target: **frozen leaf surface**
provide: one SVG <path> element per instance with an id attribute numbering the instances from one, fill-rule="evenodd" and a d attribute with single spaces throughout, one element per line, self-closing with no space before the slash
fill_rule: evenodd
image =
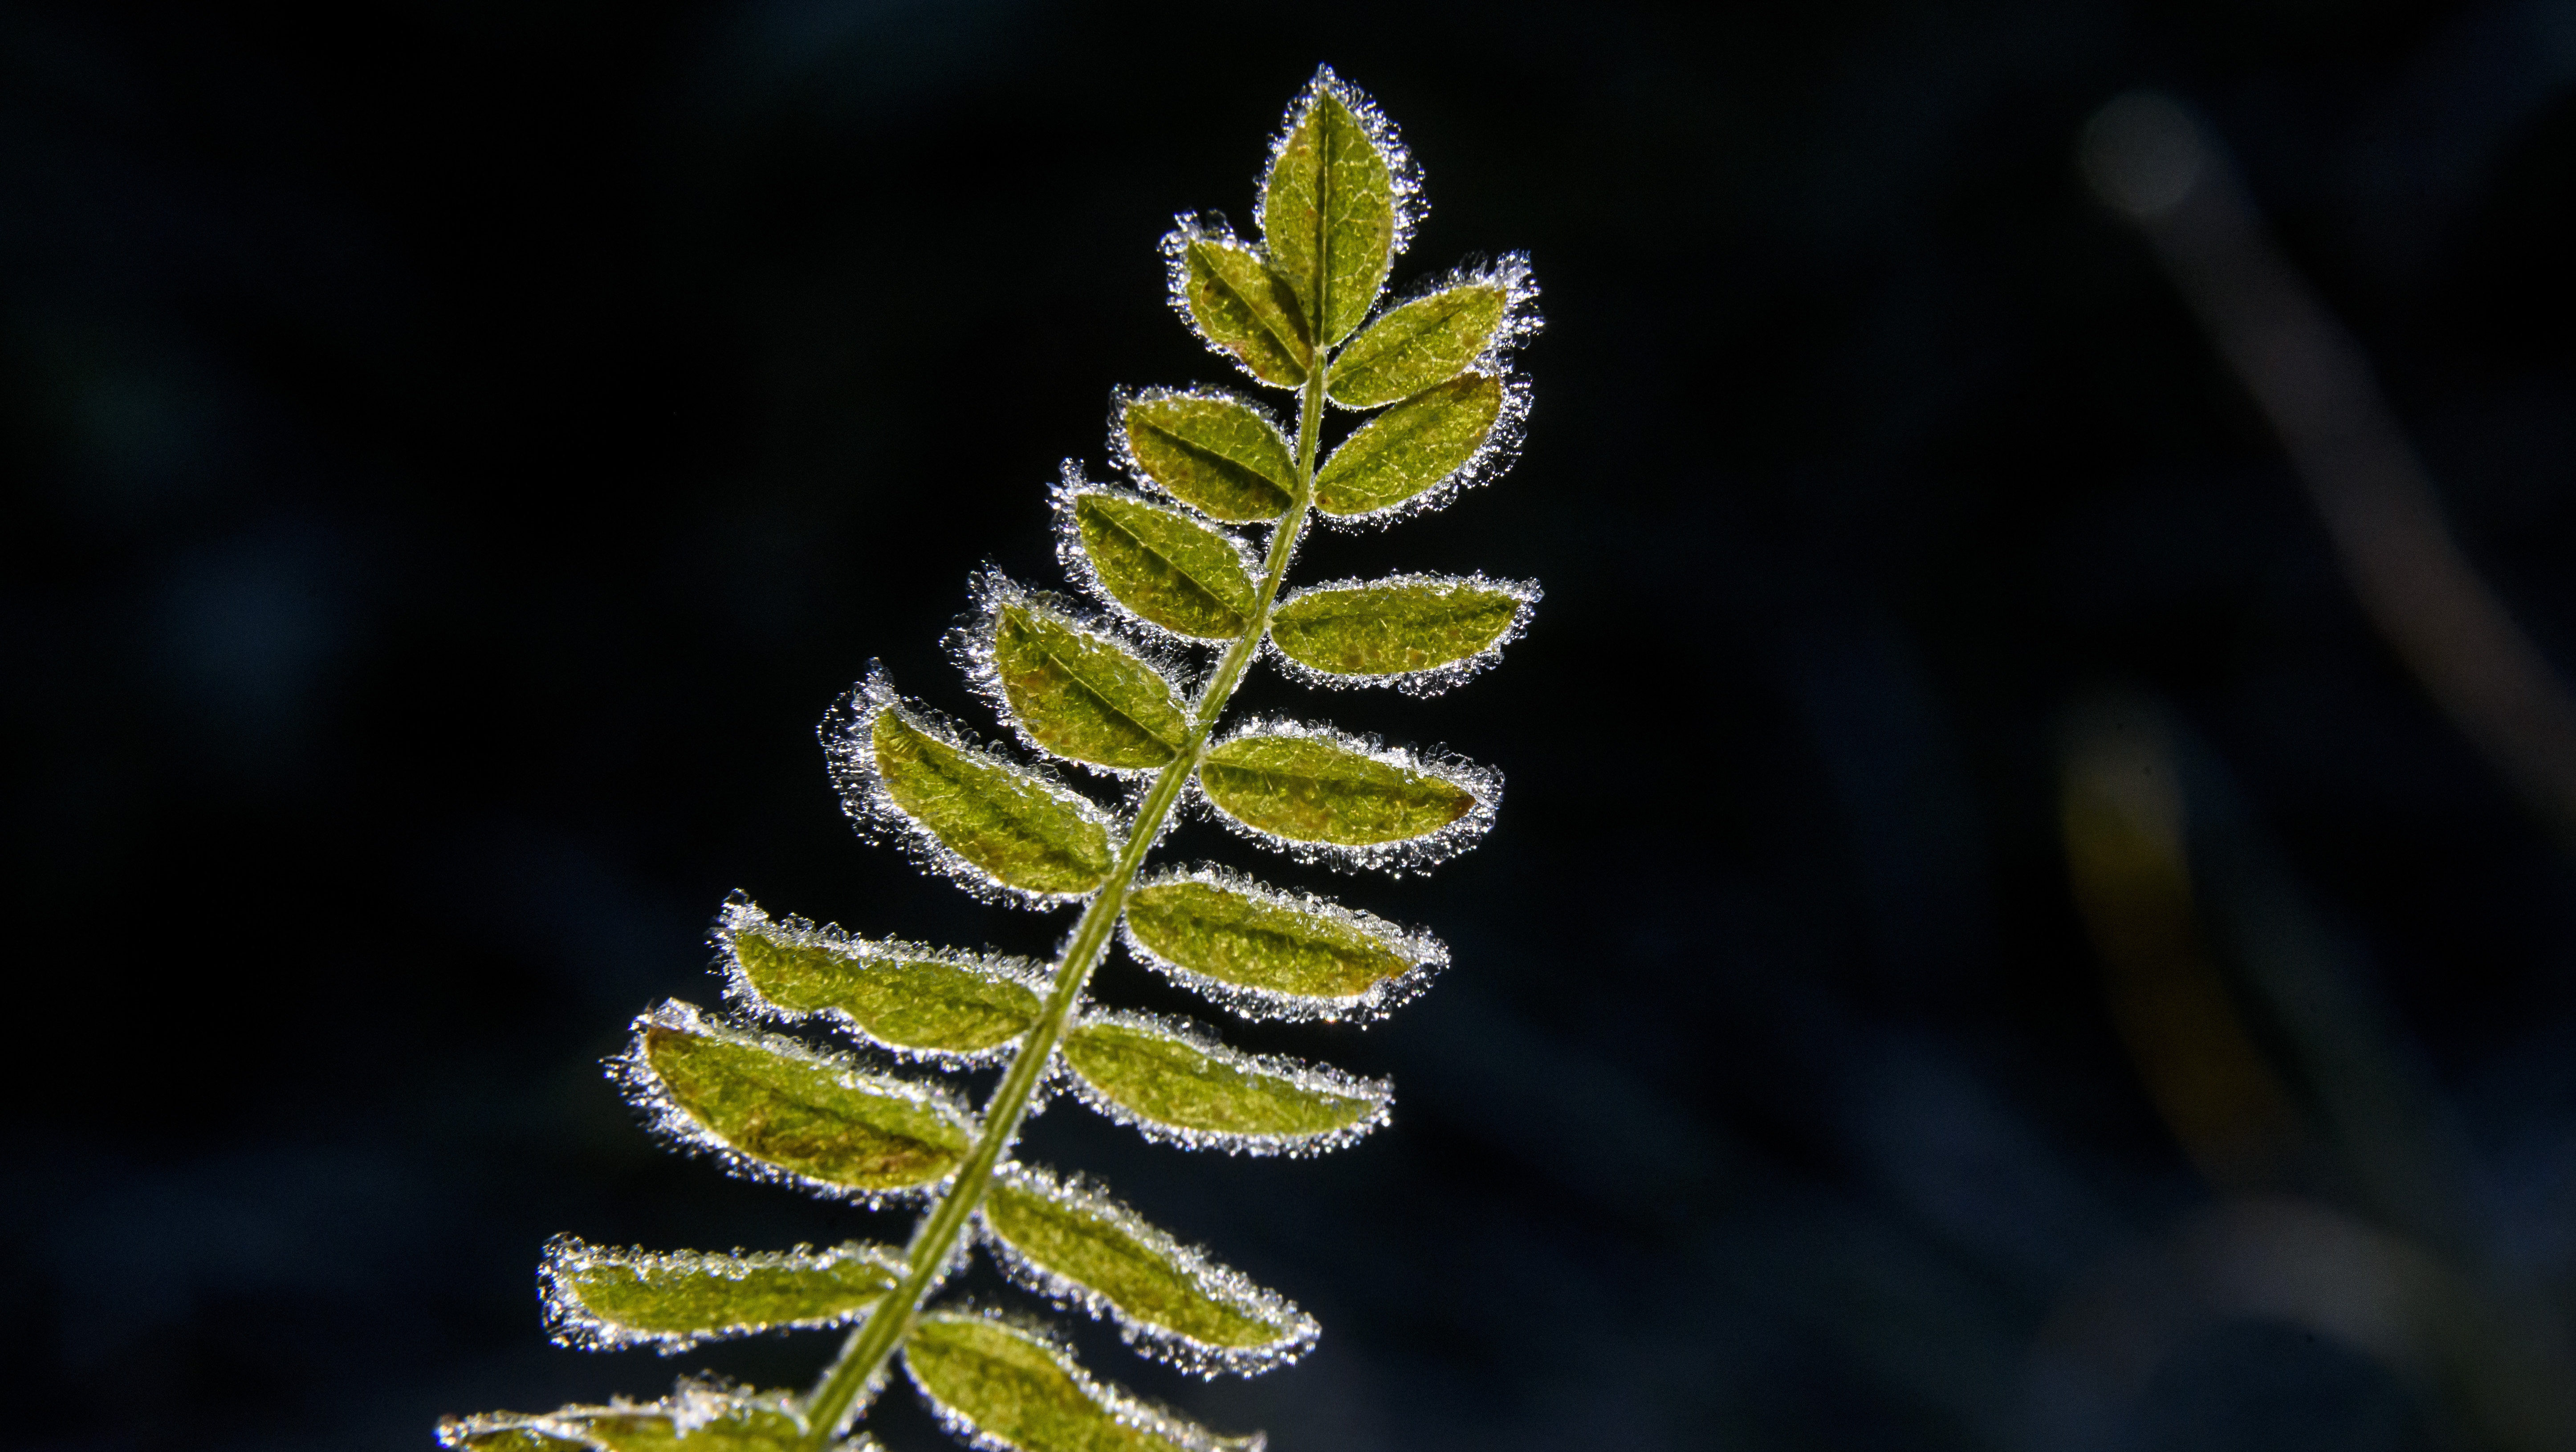
<path id="1" fill-rule="evenodd" d="M 544 1414 L 496 1413 L 444 1420 L 437 1431 L 441 1446 L 478 1452 L 642 1452 L 799 1452 L 808 1431 L 790 1393 L 746 1393 L 723 1386 L 685 1381 L 673 1396 L 646 1405 L 617 1401 L 605 1406 L 570 1406 Z M 855 1452 L 867 1442 L 837 1443 L 832 1445 Z"/>
<path id="2" fill-rule="evenodd" d="M 1258 1452 L 1261 1439 L 1220 1439 L 1196 1426 L 1096 1382 L 1080 1369 L 1068 1351 L 1026 1328 L 991 1317 L 952 1311 L 926 1313 L 904 1346 L 906 1370 L 938 1416 L 954 1433 L 980 1447 L 1018 1452 L 1212 1452 L 1232 1448 Z"/>
<path id="3" fill-rule="evenodd" d="M 1500 283 L 1472 283 L 1449 288 L 1392 309 L 1362 332 L 1334 359 L 1327 389 L 1333 400 L 1347 407 L 1372 408 L 1389 404 L 1456 377 L 1485 353 L 1508 310 L 1511 292 Z"/>
<path id="4" fill-rule="evenodd" d="M 1002 603 L 993 612 L 990 656 L 994 674 L 1016 726 L 1039 747 L 1067 759 L 1117 769 L 1151 769 L 1172 760 L 1187 737 L 1188 725 L 1181 703 L 1163 675 L 1118 643 L 1025 602 Z"/>
<path id="5" fill-rule="evenodd" d="M 1295 842 L 1364 847 L 1429 836 L 1469 817 L 1478 806 L 1475 794 L 1452 780 L 1374 756 L 1318 735 L 1251 734 L 1237 737 L 1209 752 L 1199 771 L 1206 796 L 1224 813 L 1251 828 Z"/>
<path id="6" fill-rule="evenodd" d="M 1285 513 L 1294 494 L 1297 472 L 1288 441 L 1268 417 L 1239 399 L 1212 393 L 1150 394 L 1127 403 L 1122 410 L 1120 439 L 1138 471 L 1167 493 L 1217 519 L 1232 523 L 1269 522 Z"/>
<path id="7" fill-rule="evenodd" d="M 669 1354 L 709 1341 L 773 1330 L 821 1328 L 855 1321 L 900 1279 L 905 1265 L 891 1248 L 852 1242 L 819 1252 L 803 1246 L 788 1252 L 710 1254 L 692 1251 L 660 1252 L 594 1246 L 571 1236 L 558 1236 L 549 1243 L 538 1274 L 549 1323 L 558 1344 L 604 1351 L 651 1344 Z"/>
<path id="8" fill-rule="evenodd" d="M 961 859 L 1005 887 L 1046 895 L 1077 895 L 1098 886 L 1113 860 L 1111 841 L 1098 812 L 1075 794 L 913 725 L 897 708 L 877 711 L 869 736 L 877 774 L 893 804 Z"/>
<path id="9" fill-rule="evenodd" d="M 1225 640 L 1240 636 L 1249 623 L 1257 591 L 1237 546 L 1220 534 L 1177 513 L 1107 492 L 1083 491 L 1075 495 L 1070 509 L 1089 568 L 1109 597 L 1142 620 L 1189 639 Z"/>
<path id="10" fill-rule="evenodd" d="M 1407 998 L 1447 957 L 1437 942 L 1322 899 L 1277 892 L 1215 868 L 1147 881 L 1128 896 L 1123 927 L 1130 950 L 1143 961 L 1248 1017 L 1335 1020 L 1371 1018 Z"/>
<path id="11" fill-rule="evenodd" d="M 1294 664 L 1327 676 L 1385 679 L 1417 689 L 1449 685 L 1483 664 L 1521 627 L 1538 593 L 1533 585 L 1473 578 L 1410 576 L 1363 584 L 1344 584 L 1307 589 L 1283 602 L 1273 614 L 1270 637 L 1275 647 Z"/>
<path id="12" fill-rule="evenodd" d="M 1420 392 L 1363 425 L 1341 444 L 1318 471 L 1315 486 L 1315 507 L 1330 516 L 1355 517 L 1397 508 L 1439 485 L 1477 458 L 1504 411 L 1506 392 L 1501 379 L 1485 374 L 1468 374 Z"/>
<path id="13" fill-rule="evenodd" d="M 1398 239 L 1397 177 L 1372 128 L 1352 107 L 1365 104 L 1326 71 L 1310 87 L 1272 159 L 1263 192 L 1260 222 L 1272 264 L 1294 293 L 1318 340 L 1327 347 L 1341 341 L 1366 315 L 1384 284 Z"/>
<path id="14" fill-rule="evenodd" d="M 1213 350 L 1232 356 L 1253 378 L 1282 387 L 1302 386 L 1311 367 L 1312 349 L 1301 305 L 1291 287 L 1252 250 L 1226 235 L 1220 225 L 1185 220 L 1164 242 L 1174 296 L 1192 326 Z"/>
<path id="15" fill-rule="evenodd" d="M 831 926 L 818 928 L 800 919 L 774 920 L 738 892 L 728 902 L 716 936 L 728 978 L 728 997 L 764 1017 L 790 1024 L 817 1017 L 903 1055 L 972 1062 L 989 1057 L 1015 1043 L 1039 1014 L 1042 968 L 1025 960 L 966 954 L 908 943 L 854 938 Z"/>
<path id="16" fill-rule="evenodd" d="M 1134 1014 L 1096 1013 L 1067 1033 L 1062 1052 L 1088 1102 L 1105 1114 L 1164 1142 L 1258 1154 L 1313 1152 L 1338 1147 L 1384 1123 L 1391 1092 L 1386 1084 L 1279 1058 L 1246 1054 L 1226 1048 L 1190 1026 Z"/>
<path id="17" fill-rule="evenodd" d="M 1114 1318 L 1129 1339 L 1189 1369 L 1258 1372 L 1293 1359 L 1317 1336 L 1316 1323 L 1289 1303 L 1172 1238 L 1105 1194 L 1079 1181 L 1069 1183 L 1028 1165 L 1010 1165 L 998 1173 L 981 1211 L 988 1238 L 1017 1278 L 1040 1292 Z"/>
<path id="18" fill-rule="evenodd" d="M 964 1158 L 976 1132 L 966 1113 L 933 1088 L 865 1071 L 790 1040 L 729 1029 L 711 1022 L 689 1005 L 673 1002 L 637 1020 L 635 1040 L 615 1066 L 631 1097 L 656 1113 L 664 1130 L 755 1178 L 787 1180 L 823 1194 L 867 1199 L 937 1184 Z"/>

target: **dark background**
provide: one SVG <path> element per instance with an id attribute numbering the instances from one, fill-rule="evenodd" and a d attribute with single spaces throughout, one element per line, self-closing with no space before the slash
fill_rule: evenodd
<path id="1" fill-rule="evenodd" d="M 2565 1300 L 2576 1258 L 2576 894 L 2569 860 L 2421 694 L 2358 612 L 2272 440 L 2135 238 L 2090 199 L 2072 159 L 2083 118 L 2124 87 L 2160 83 L 2205 108 L 2297 261 L 2369 349 L 2475 560 L 2563 669 L 2576 661 L 2576 3 L 2328 3 L 1145 7 L 802 0 L 528 4 L 0 5 L 0 286 L 8 492 L 0 565 L 12 941 L 0 1358 L 12 1445 L 46 1449 L 422 1447 L 439 1413 L 657 1392 L 690 1367 L 799 1386 L 831 1345 L 810 1335 L 663 1362 L 549 1348 L 529 1276 L 545 1236 L 725 1248 L 901 1231 L 656 1151 L 596 1069 L 633 1013 L 666 994 L 713 1002 L 702 935 L 727 889 L 865 932 L 1042 952 L 1068 920 L 978 906 L 847 831 L 810 727 L 872 656 L 929 702 L 982 721 L 938 646 L 980 561 L 1053 582 L 1044 490 L 1067 455 L 1100 472 L 1112 385 L 1228 380 L 1166 310 L 1155 242 L 1174 212 L 1219 206 L 1248 227 L 1253 176 L 1282 105 L 1322 59 L 1380 98 L 1425 166 L 1431 213 L 1397 280 L 1525 247 L 1546 293 L 1521 465 L 1432 520 L 1314 543 L 1301 575 L 1472 568 L 1545 582 L 1538 624 L 1496 672 L 1433 702 L 1256 684 L 1244 697 L 1497 764 L 1511 785 L 1488 844 L 1423 881 L 1279 871 L 1203 824 L 1173 845 L 1323 888 L 1444 935 L 1457 961 L 1430 996 L 1372 1031 L 1228 1029 L 1237 1040 L 1395 1077 L 1396 1126 L 1320 1163 L 1183 1156 L 1058 1105 L 1030 1140 L 1319 1314 L 1321 1350 L 1266 1381 L 1190 1383 L 1085 1335 L 1095 1368 L 1288 1451 L 1325 1448 L 2413 1448 L 2433 1445 L 2434 1403 L 2379 1363 L 2291 1321 L 2238 1318 L 2181 1337 L 2093 1443 L 2051 1429 L 2034 1347 L 2095 1275 L 2212 1203 L 2115 1034 L 2058 835 L 2057 723 L 2106 683 L 2161 696 L 2219 798 L 2432 1085 L 2471 1166 L 2461 1192 L 2502 1275 Z M 898 1450 L 940 1442 L 900 1390 L 880 1419 Z M 1114 961 L 1103 994 L 1170 1010 L 1184 1001 Z"/>

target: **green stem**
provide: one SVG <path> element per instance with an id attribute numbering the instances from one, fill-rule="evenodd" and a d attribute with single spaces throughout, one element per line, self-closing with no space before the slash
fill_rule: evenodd
<path id="1" fill-rule="evenodd" d="M 1136 811 L 1120 855 L 1082 915 L 1057 964 L 1043 1009 L 984 1108 L 982 1132 L 945 1193 L 918 1226 L 907 1250 L 907 1274 L 846 1341 L 840 1354 L 806 1402 L 808 1452 L 822 1452 L 910 1330 L 956 1249 L 1000 1159 L 1016 1137 L 1035 1093 L 1124 906 L 1130 886 L 1205 750 L 1206 742 L 1266 633 L 1270 612 L 1309 512 L 1323 402 L 1324 361 L 1319 357 L 1301 395 L 1297 494 L 1271 541 L 1249 628 L 1228 649 L 1202 692 L 1183 749 L 1157 776 Z"/>

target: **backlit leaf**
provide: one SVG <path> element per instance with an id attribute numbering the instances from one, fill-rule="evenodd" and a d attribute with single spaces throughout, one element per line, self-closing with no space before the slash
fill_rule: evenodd
<path id="1" fill-rule="evenodd" d="M 1438 486 L 1473 461 L 1485 445 L 1505 407 L 1506 391 L 1500 378 L 1472 372 L 1416 394 L 1361 426 L 1334 451 L 1316 473 L 1314 506 L 1332 517 L 1353 517 L 1393 509 Z"/>
<path id="2" fill-rule="evenodd" d="M 1078 491 L 1072 497 L 1069 510 L 1085 563 L 1105 593 L 1136 617 L 1183 637 L 1230 641 L 1248 629 L 1257 589 L 1237 547 L 1222 535 L 1175 512 L 1105 491 Z"/>
<path id="3" fill-rule="evenodd" d="M 1388 682 L 1422 694 L 1457 683 L 1494 659 L 1503 643 L 1518 632 L 1539 593 L 1533 585 L 1475 578 L 1408 576 L 1311 588 L 1283 600 L 1271 616 L 1270 641 L 1290 662 L 1340 683 Z"/>
<path id="4" fill-rule="evenodd" d="M 1372 408 L 1397 401 L 1457 376 L 1484 353 L 1507 312 L 1511 294 L 1501 283 L 1487 282 L 1453 286 L 1388 311 L 1350 342 L 1332 363 L 1327 389 L 1332 398 L 1347 407 Z"/>
<path id="5" fill-rule="evenodd" d="M 773 1330 L 822 1328 L 856 1321 L 900 1280 L 905 1268 L 899 1252 L 853 1241 L 821 1252 L 804 1247 L 784 1252 L 718 1254 L 605 1248 L 560 1234 L 548 1243 L 538 1274 L 549 1325 L 558 1344 L 599 1351 L 651 1344 L 669 1353 L 710 1341 Z"/>
<path id="6" fill-rule="evenodd" d="M 1248 1017 L 1335 1020 L 1372 1018 L 1410 997 L 1447 958 L 1439 942 L 1317 897 L 1281 893 L 1217 868 L 1144 880 L 1127 898 L 1123 928 L 1130 953 L 1167 975 Z"/>
<path id="7" fill-rule="evenodd" d="M 784 1181 L 823 1195 L 867 1200 L 935 1185 L 951 1172 L 970 1149 L 976 1127 L 965 1110 L 931 1087 L 862 1070 L 847 1060 L 819 1053 L 793 1040 L 724 1027 L 683 1002 L 672 1001 L 636 1020 L 633 1044 L 612 1065 L 632 1101 L 653 1113 L 661 1130 L 689 1148 L 709 1153 L 748 1178 Z"/>
<path id="8" fill-rule="evenodd" d="M 1295 491 L 1297 470 L 1288 442 L 1267 416 L 1235 398 L 1214 394 L 1161 393 L 1142 396 L 1122 406 L 1119 441 L 1139 472 L 1172 496 L 1219 520 L 1235 523 L 1268 522 L 1286 513 Z"/>
<path id="9" fill-rule="evenodd" d="M 1028 599 L 997 598 L 990 612 L 987 647 L 992 677 L 1017 729 L 1039 748 L 1072 760 L 1115 769 L 1149 769 L 1171 761 L 1188 738 L 1189 724 L 1182 704 L 1164 676 L 1115 640 L 1077 626 Z"/>
<path id="10" fill-rule="evenodd" d="M 1254 251 L 1226 235 L 1221 226 L 1187 221 L 1163 240 L 1174 298 L 1194 329 L 1213 350 L 1232 356 L 1254 378 L 1285 388 L 1304 384 L 1311 366 L 1312 349 L 1303 311 L 1293 290 Z"/>
<path id="11" fill-rule="evenodd" d="M 1140 1015 L 1095 1012 L 1068 1032 L 1061 1048 L 1081 1096 L 1097 1110 L 1163 1142 L 1256 1154 L 1312 1153 L 1350 1143 L 1385 1121 L 1391 1091 L 1386 1084 L 1280 1058 L 1251 1055 L 1226 1048 L 1192 1026 Z"/>
<path id="12" fill-rule="evenodd" d="M 897 941 L 858 939 L 831 925 L 818 928 L 799 918 L 773 920 L 745 895 L 730 896 L 716 932 L 732 1001 L 764 1017 L 790 1024 L 816 1017 L 905 1056 L 974 1063 L 1006 1052 L 1037 1018 L 1045 969 L 1024 959 L 966 954 Z"/>
<path id="13" fill-rule="evenodd" d="M 619 1401 L 606 1406 L 569 1406 L 543 1414 L 496 1413 L 442 1420 L 436 1433 L 441 1446 L 478 1452 L 703 1452 L 801 1452 L 808 1431 L 790 1392 L 747 1393 L 722 1385 L 684 1380 L 673 1396 L 646 1405 Z M 832 1442 L 833 1447 L 856 1452 L 861 1443 Z"/>
<path id="14" fill-rule="evenodd" d="M 1063 1347 L 1030 1328 L 987 1315 L 943 1310 L 925 1313 L 906 1341 L 903 1353 L 906 1371 L 949 1431 L 977 1446 L 1018 1452 L 1259 1452 L 1261 1438 L 1221 1439 L 1188 1422 L 1093 1380 Z"/>
<path id="15" fill-rule="evenodd" d="M 1368 104 L 1325 70 L 1307 90 L 1273 155 L 1261 198 L 1261 227 L 1271 263 L 1293 290 L 1318 342 L 1328 347 L 1342 340 L 1366 315 L 1384 284 L 1397 243 L 1398 217 L 1395 173 L 1373 130 L 1352 107 Z"/>
<path id="16" fill-rule="evenodd" d="M 1293 842 L 1359 849 L 1431 836 L 1472 818 L 1480 804 L 1478 794 L 1458 781 L 1419 768 L 1393 753 L 1371 753 L 1321 733 L 1294 733 L 1273 729 L 1238 736 L 1207 753 L 1198 776 L 1207 798 L 1228 817 L 1256 831 Z"/>
<path id="17" fill-rule="evenodd" d="M 1114 852 L 1107 815 L 1084 797 L 994 754 L 967 746 L 959 735 L 899 702 L 880 672 L 847 695 L 825 721 L 822 733 L 847 810 L 862 822 L 900 824 L 928 864 L 980 889 L 1037 904 L 1086 893 L 1106 877 Z"/>
<path id="18" fill-rule="evenodd" d="M 1115 1319 L 1130 1341 L 1191 1370 L 1254 1373 L 1291 1361 L 1314 1342 L 1317 1324 L 1291 1304 L 1178 1242 L 1102 1192 L 1078 1181 L 1067 1183 L 1033 1167 L 1012 1164 L 1000 1167 L 980 1211 L 987 1236 L 1017 1278 L 1039 1292 Z"/>

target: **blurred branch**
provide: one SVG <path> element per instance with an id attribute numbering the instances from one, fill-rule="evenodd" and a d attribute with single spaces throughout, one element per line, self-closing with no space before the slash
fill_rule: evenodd
<path id="1" fill-rule="evenodd" d="M 2113 1012 L 2158 1108 L 2196 1163 L 2231 1201 L 2171 1243 L 2068 1304 L 2041 1354 L 2055 1377 L 2042 1399 L 2078 1424 L 2139 1391 L 2158 1360 L 2200 1323 L 2244 1315 L 2290 1321 L 2372 1356 L 2430 1394 L 2428 1408 L 2484 1446 L 2534 1452 L 2576 1447 L 2576 1350 L 2544 1301 L 2491 1261 L 2472 1206 L 2475 1171 L 2448 1131 L 2440 1097 L 2328 931 L 2316 921 L 2235 806 L 2221 774 L 2152 698 L 2122 693 L 2089 700 L 2069 713 L 2062 747 L 2061 809 L 2072 887 L 2103 959 Z M 2320 1165 L 2284 1081 L 2304 1087 L 2341 1164 Z M 2220 969 L 2198 903 L 2214 901 L 2241 974 L 2232 985 Z M 2246 1005 L 2272 1024 L 2288 1074 L 2278 1074 L 2246 1023 Z M 2245 1194 L 2307 1180 L 2311 1198 Z M 2317 1202 L 2329 1196 L 2352 1200 L 2368 1219 Z"/>
<path id="2" fill-rule="evenodd" d="M 2576 699 L 2458 547 L 2422 466 L 2396 424 L 2361 352 L 2277 249 L 2218 143 L 2180 102 L 2142 91 L 2117 98 L 2094 117 L 2083 136 L 2082 163 L 2100 197 L 2139 226 L 2211 337 L 2276 430 L 2328 532 L 2348 581 L 2375 625 L 2438 704 L 2544 818 L 2576 844 Z"/>

